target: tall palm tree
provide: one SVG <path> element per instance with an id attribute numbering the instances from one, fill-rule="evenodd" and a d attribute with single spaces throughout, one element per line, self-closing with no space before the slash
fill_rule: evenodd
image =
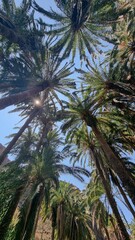
<path id="1" fill-rule="evenodd" d="M 21 103 L 23 105 L 18 107 L 20 111 L 26 111 L 26 115 L 28 114 L 30 115 L 23 126 L 9 144 L 3 153 L 2 153 L 0 162 L 2 163 L 6 154 L 8 154 L 22 133 L 28 126 L 31 122 L 34 119 L 44 112 L 47 104 L 47 101 L 53 105 L 56 112 L 56 100 L 61 106 L 62 104 L 57 94 L 60 93 L 66 95 L 70 88 L 74 88 L 75 84 L 72 79 L 68 78 L 71 73 L 71 69 L 72 65 L 68 64 L 64 64 L 61 68 L 61 60 L 53 55 L 47 48 L 43 48 L 40 54 L 33 54 L 29 57 L 23 56 L 14 62 L 14 58 L 10 60 L 12 65 L 9 64 L 8 73 L 6 68 L 6 75 L 3 75 L 3 81 L 9 82 L 10 86 L 6 90 L 8 96 L 0 98 L 0 109 L 4 108 L 10 105 Z M 18 72 L 17 65 L 21 70 L 18 76 L 17 70 Z M 24 68 L 24 76 L 22 75 L 21 68 Z M 29 108 L 32 111 L 28 111 L 28 106 Z M 19 78 L 21 74 L 21 79 Z M 9 76 L 7 77 L 7 73 Z M 18 92 L 14 94 L 14 92 Z M 12 63 L 14 66 L 13 68 Z M 13 81 L 12 76 L 14 79 Z"/>
<path id="2" fill-rule="evenodd" d="M 49 93 L 52 96 L 57 97 L 57 91 L 63 94 L 67 92 L 70 87 L 75 87 L 75 84 L 72 79 L 68 78 L 72 72 L 71 71 L 72 64 L 65 63 L 64 66 L 60 64 L 62 62 L 59 58 L 55 56 L 48 50 L 47 45 L 47 41 L 44 47 L 43 45 L 39 53 L 31 53 L 27 56 L 25 53 L 20 55 L 19 57 L 17 56 L 10 57 L 3 62 L 3 67 L 1 71 L 1 93 L 4 89 L 4 96 L 0 100 L 0 109 L 3 109 L 9 106 L 18 104 L 19 103 L 28 103 L 30 100 L 33 104 L 33 98 L 39 97 L 43 103 Z M 5 86 L 2 86 L 4 82 Z"/>
<path id="3" fill-rule="evenodd" d="M 126 122 L 126 126 L 128 126 L 128 130 L 130 131 L 130 135 L 135 133 L 132 133 L 131 128 L 134 132 L 134 114 L 135 116 L 134 106 L 133 101 L 134 103 L 134 94 L 135 90 L 134 85 L 124 79 L 122 79 L 122 73 L 120 77 L 118 77 L 115 67 L 105 68 L 104 66 L 100 66 L 94 62 L 90 63 L 91 62 L 87 61 L 87 71 L 85 71 L 81 69 L 76 69 L 78 73 L 82 74 L 81 75 L 81 79 L 85 87 L 85 88 L 90 95 L 93 94 L 93 105 L 97 106 L 98 108 L 101 107 L 101 110 L 104 110 L 104 118 L 106 114 L 107 115 L 115 113 L 116 117 L 117 118 L 121 118 L 123 122 L 123 115 L 124 117 Z M 127 146 L 129 142 L 127 139 Z M 117 75 L 115 78 L 114 74 L 116 74 Z"/>
<path id="4" fill-rule="evenodd" d="M 134 100 L 134 86 L 131 86 L 131 84 L 118 79 L 114 79 L 113 73 L 112 75 L 110 71 L 109 72 L 100 67 L 100 69 L 95 63 L 95 67 L 89 66 L 89 72 L 81 71 L 81 77 L 90 96 L 92 95 L 93 108 L 98 109 L 97 115 L 102 124 L 101 128 L 103 129 L 103 124 L 105 124 L 104 132 L 106 132 L 107 142 L 110 143 L 114 151 L 123 159 L 123 153 L 126 154 L 132 153 L 135 148 L 134 135 L 134 115 L 135 117 L 133 98 Z M 128 162 L 127 165 L 128 167 Z"/>
<path id="5" fill-rule="evenodd" d="M 108 181 L 109 179 L 107 175 L 105 170 L 104 172 L 104 165 L 100 157 L 100 160 L 95 154 L 96 160 L 95 158 L 97 168 L 99 173 L 105 189 L 106 193 L 108 199 L 114 214 L 117 220 L 118 226 L 120 229 L 122 237 L 123 240 L 123 238 L 127 239 L 131 239 L 130 238 L 125 226 L 124 225 L 121 217 L 117 207 L 117 204 L 111 192 L 111 189 L 109 185 L 109 180 L 107 183 L 107 179 Z"/>
<path id="6" fill-rule="evenodd" d="M 80 240 L 85 238 L 86 239 L 91 239 L 94 233 L 92 227 L 91 218 L 90 214 L 87 209 L 85 200 L 82 192 L 73 185 L 65 183 L 66 182 L 60 182 L 60 185 L 58 189 L 51 192 L 51 198 L 50 205 L 53 223 L 52 240 L 54 240 L 56 235 L 59 239 L 70 239 L 68 240 L 78 239 Z M 100 236 L 99 240 L 103 239 Z"/>
<path id="7" fill-rule="evenodd" d="M 21 1 L 20 6 L 16 6 L 16 1 L 12 0 L 2 0 L 0 14 L 0 35 L 2 36 L 1 43 L 3 43 L 3 45 L 7 45 L 7 49 L 9 50 L 11 46 L 15 50 L 17 45 L 20 49 L 26 52 L 31 51 L 37 51 L 39 47 L 41 44 L 43 36 L 43 28 L 39 28 L 36 24 L 34 18 L 34 12 L 30 12 L 31 2 L 26 0 Z"/>
<path id="8" fill-rule="evenodd" d="M 126 193 L 125 194 L 124 190 L 121 185 L 116 175 L 109 169 L 110 173 L 111 179 L 114 185 L 117 187 L 119 192 L 122 196 L 127 207 L 133 216 L 134 217 L 135 217 L 135 213 L 134 209 L 131 204 Z"/>
<path id="9" fill-rule="evenodd" d="M 19 138 L 25 130 L 27 127 L 28 129 L 29 123 L 31 123 L 33 119 L 37 114 L 39 111 L 40 113 L 39 107 L 38 109 L 34 109 L 31 113 L 29 117 L 24 124 L 20 129 L 15 135 L 8 145 L 1 154 L 0 157 L 0 165 L 2 164 L 4 160 L 6 155 L 8 154 L 15 144 Z"/>
<path id="10" fill-rule="evenodd" d="M 7 167 L 4 169 L 2 170 L 1 168 L 0 177 L 1 181 L 0 194 L 0 233 L 1 239 L 5 239 L 7 231 L 17 207 L 20 200 L 21 195 L 22 195 L 24 190 L 27 185 L 27 175 L 23 169 L 22 168 L 18 168 L 18 164 L 14 163 L 9 163 Z"/>
<path id="11" fill-rule="evenodd" d="M 96 151 L 97 158 L 99 159 L 103 159 L 104 165 L 104 171 L 111 177 L 107 180 L 111 179 L 116 189 L 117 187 L 119 191 L 119 192 L 122 196 L 128 209 L 130 209 L 131 212 L 134 217 L 135 213 L 135 212 L 130 203 L 125 192 L 122 187 L 118 177 L 117 176 L 111 168 L 108 168 L 105 157 L 100 146 L 96 140 L 93 133 L 89 131 L 85 123 L 84 125 L 75 132 L 73 136 L 68 136 L 67 140 L 69 144 L 69 148 L 72 154 L 71 155 L 71 160 L 75 161 L 74 162 L 74 163 L 80 161 L 81 165 L 86 164 L 89 158 L 91 159 L 90 164 L 91 168 L 95 167 L 96 159 L 94 156 L 94 151 Z M 122 158 L 124 162 L 128 168 L 131 172 L 134 172 L 134 164 L 130 166 L 130 162 L 126 157 Z M 116 139 L 115 144 L 113 142 L 113 147 L 116 143 L 116 148 L 117 146 L 117 142 L 118 138 L 116 136 Z M 109 140 L 107 140 L 111 143 L 114 139 L 114 137 L 111 142 L 111 137 L 109 134 Z M 119 152 L 122 149 L 118 148 Z M 123 146 L 122 150 L 125 147 Z M 122 153 L 123 155 L 123 150 Z"/>
<path id="12" fill-rule="evenodd" d="M 110 183 L 110 181 L 107 167 L 104 161 L 101 159 L 105 157 L 101 154 L 102 151 L 98 145 L 97 145 L 93 135 L 93 138 L 91 133 L 88 134 L 88 132 L 87 128 L 84 124 L 81 130 L 80 128 L 74 135 L 73 139 L 71 140 L 69 139 L 70 141 L 75 142 L 77 143 L 80 153 L 75 155 L 75 159 L 79 160 L 78 157 L 83 156 L 83 158 L 86 153 L 87 161 L 88 161 L 89 157 L 92 161 L 92 162 L 91 166 L 93 170 L 93 164 L 95 168 L 96 167 L 100 179 L 103 185 L 104 190 L 105 188 L 106 195 L 107 197 L 113 212 L 117 220 L 119 226 L 122 233 L 122 236 L 128 239 L 129 239 L 129 237 L 125 227 L 122 220 L 118 209 L 117 204 L 113 195 Z M 78 153 L 78 148 L 77 151 Z"/>
<path id="13" fill-rule="evenodd" d="M 56 35 L 57 33 L 58 38 L 52 47 L 53 51 L 58 54 L 62 51 L 62 58 L 70 57 L 69 56 L 72 51 L 72 58 L 74 59 L 77 49 L 81 59 L 87 56 L 87 52 L 93 55 L 95 49 L 99 50 L 98 45 L 102 44 L 101 43 L 101 39 L 105 40 L 109 40 L 108 35 L 112 33 L 112 29 L 110 23 L 115 25 L 115 21 L 118 19 L 119 13 L 114 2 L 115 1 L 106 1 L 102 0 L 99 5 L 98 1 L 92 1 L 84 0 L 80 1 L 74 0 L 75 1 L 69 0 L 71 1 L 56 1 L 58 7 L 61 11 L 60 13 L 52 10 L 48 11 L 41 7 L 34 1 L 33 5 L 34 9 L 55 21 L 54 24 L 47 24 L 45 25 L 50 26 L 50 30 L 46 31 L 46 33 Z"/>
<path id="14" fill-rule="evenodd" d="M 21 162 L 21 155 L 16 161 L 16 166 L 23 171 L 26 175 L 26 184 L 23 190 L 23 194 L 17 195 L 19 199 L 18 200 L 16 205 L 14 208 L 18 206 L 19 212 L 18 218 L 18 222 L 14 230 L 14 239 L 31 239 L 36 229 L 37 220 L 38 218 L 42 203 L 46 194 L 47 188 L 56 187 L 59 181 L 59 175 L 62 171 L 62 173 L 68 173 L 73 175 L 79 179 L 79 180 L 83 181 L 81 174 L 86 174 L 84 175 L 89 176 L 89 172 L 86 170 L 79 167 L 70 167 L 63 164 L 62 165 L 62 161 L 64 157 L 64 153 L 62 154 L 58 149 L 59 140 L 58 137 L 58 132 L 54 131 L 47 134 L 47 138 L 45 141 L 44 149 L 41 153 L 37 153 L 32 151 L 31 153 L 30 162 L 28 157 L 25 162 L 23 158 Z M 8 222 L 8 227 L 11 221 L 14 214 L 11 210 L 10 205 L 9 206 L 10 214 L 10 218 Z M 5 225 L 4 217 L 2 218 L 2 225 L 0 229 L 2 233 Z M 18 178 L 17 172 L 13 174 Z M 4 236 L 6 235 L 7 231 L 5 231 Z M 19 178 L 21 182 L 23 179 Z M 22 173 L 22 177 L 24 176 Z M 22 229 L 20 232 L 20 228 Z M 29 151 L 29 149 L 26 150 Z M 24 159 L 24 154 L 23 157 Z M 8 170 L 7 173 L 8 175 Z"/>
<path id="15" fill-rule="evenodd" d="M 124 231 L 122 237 L 119 229 L 118 224 L 119 223 L 115 222 L 113 215 L 109 213 L 108 204 L 106 200 L 106 198 L 104 190 L 98 175 L 97 176 L 97 171 L 94 170 L 92 173 L 92 177 L 85 191 L 86 196 L 87 196 L 86 200 L 87 200 L 92 217 L 93 221 L 93 226 L 95 227 L 95 231 L 99 228 L 101 229 L 103 236 L 109 240 L 112 239 L 112 235 L 110 233 L 109 229 L 111 224 L 110 219 L 113 221 L 113 226 L 114 228 L 113 233 L 113 237 L 115 232 L 116 238 L 117 239 L 123 239 L 124 235 Z M 98 233 L 97 235 L 97 240 L 98 238 Z M 96 221 L 96 225 L 95 223 Z"/>
<path id="16" fill-rule="evenodd" d="M 70 101 L 66 105 L 67 110 L 64 115 L 64 116 L 67 120 L 63 126 L 63 130 L 67 130 L 68 128 L 74 135 L 74 131 L 79 127 L 85 122 L 87 126 L 89 126 L 94 134 L 102 149 L 106 157 L 108 166 L 114 170 L 120 179 L 122 183 L 124 188 L 125 188 L 133 202 L 135 205 L 134 193 L 133 195 L 135 184 L 134 177 L 130 173 L 120 158 L 113 150 L 106 140 L 105 135 L 105 134 L 102 129 L 100 130 L 101 126 L 99 126 L 98 119 L 98 118 L 94 115 L 98 113 L 94 107 L 93 101 L 92 101 L 88 95 L 85 95 L 83 99 L 76 95 L 78 94 L 74 94 L 69 97 Z"/>

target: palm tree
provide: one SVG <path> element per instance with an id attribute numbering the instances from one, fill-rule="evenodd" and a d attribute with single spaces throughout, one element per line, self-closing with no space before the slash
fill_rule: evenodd
<path id="1" fill-rule="evenodd" d="M 101 230 L 104 237 L 109 240 L 113 239 L 125 239 L 124 234 L 124 232 L 123 232 L 122 236 L 117 222 L 113 215 L 109 213 L 108 203 L 106 200 L 106 198 L 104 190 L 102 184 L 98 175 L 97 176 L 97 171 L 94 170 L 92 173 L 92 177 L 90 182 L 87 187 L 85 191 L 85 193 L 87 197 L 87 201 L 89 206 L 93 221 L 93 227 L 96 221 L 97 223 L 97 227 Z M 109 229 L 113 227 L 113 235 L 111 230 Z"/>
<path id="2" fill-rule="evenodd" d="M 56 1 L 58 8 L 62 11 L 59 13 L 52 10 L 48 11 L 40 7 L 34 0 L 33 6 L 35 10 L 43 14 L 49 18 L 55 20 L 54 24 L 47 24 L 45 25 L 50 26 L 50 30 L 46 31 L 47 34 L 52 34 L 55 36 L 57 33 L 58 38 L 52 47 L 52 50 L 57 54 L 62 53 L 62 58 L 69 57 L 72 50 L 72 58 L 74 59 L 77 49 L 81 59 L 86 57 L 87 52 L 93 55 L 95 49 L 99 50 L 98 46 L 101 42 L 101 39 L 105 40 L 109 40 L 108 35 L 112 33 L 112 29 L 110 23 L 114 25 L 116 20 L 117 20 L 120 13 L 116 9 L 116 7 L 113 1 L 101 1 L 100 4 L 96 1 L 92 1 L 84 0 L 80 1 L 74 0 L 75 1 L 70 0 L 67 5 L 67 1 Z"/>
<path id="3" fill-rule="evenodd" d="M 50 206 L 52 217 L 53 230 L 52 233 L 52 240 L 55 240 L 54 236 L 57 236 L 59 240 L 64 239 L 70 239 L 68 240 L 78 239 L 80 240 L 85 238 L 86 239 L 90 239 L 93 235 L 92 231 L 93 231 L 92 227 L 91 218 L 89 213 L 86 208 L 86 203 L 84 199 L 83 193 L 73 185 L 64 182 L 60 182 L 60 185 L 58 189 L 51 192 L 51 197 Z"/>
<path id="4" fill-rule="evenodd" d="M 5 97 L 0 99 L 0 108 L 1 110 L 9 106 L 14 105 L 18 105 L 16 104 L 21 103 L 33 98 L 39 93 L 48 88 L 49 86 L 50 85 L 46 82 L 47 83 L 37 86 L 36 86 L 33 88 L 29 90 L 25 91 L 15 94 L 9 95 L 11 96 Z"/>
<path id="5" fill-rule="evenodd" d="M 127 239 L 131 239 L 129 237 L 129 235 L 127 231 L 125 226 L 124 225 L 119 212 L 118 207 L 117 209 L 117 204 L 111 192 L 111 190 L 109 184 L 109 180 L 107 183 L 107 179 L 108 181 L 109 179 L 107 175 L 105 170 L 104 172 L 104 165 L 100 157 L 100 160 L 95 154 L 96 160 L 95 158 L 97 168 L 104 186 L 106 193 L 108 199 L 114 214 L 117 220 L 118 226 L 120 229 L 122 237 L 123 240 L 123 238 Z"/>
<path id="6" fill-rule="evenodd" d="M 39 112 L 40 112 L 39 108 L 37 109 L 38 108 L 34 109 L 31 113 L 29 117 L 24 124 L 20 129 L 16 135 L 15 133 L 15 135 L 8 145 L 1 154 L 0 157 L 0 165 L 2 164 L 4 160 L 6 155 L 8 154 L 15 144 L 19 138 L 25 130 L 27 128 L 28 128 L 29 123 L 31 123 L 33 119 L 37 114 Z"/>
<path id="7" fill-rule="evenodd" d="M 130 173 L 120 158 L 113 150 L 106 140 L 105 135 L 106 134 L 102 133 L 103 129 L 100 130 L 101 126 L 98 125 L 98 118 L 96 118 L 95 113 L 97 114 L 96 108 L 94 108 L 94 100 L 92 101 L 89 96 L 85 95 L 83 99 L 80 98 L 76 95 L 78 94 L 74 94 L 69 97 L 70 101 L 66 105 L 67 110 L 64 115 L 64 116 L 67 120 L 63 126 L 63 130 L 67 130 L 68 128 L 70 129 L 70 133 L 74 134 L 74 133 L 78 127 L 79 127 L 85 122 L 87 126 L 89 126 L 94 134 L 102 149 L 106 157 L 108 166 L 114 170 L 120 179 L 122 183 L 124 188 L 125 188 L 133 202 L 135 204 L 134 194 L 133 193 L 135 185 L 134 177 Z"/>
<path id="8" fill-rule="evenodd" d="M 73 175 L 82 181 L 83 181 L 83 177 L 79 174 L 84 174 L 89 177 L 89 172 L 86 170 L 79 167 L 70 167 L 62 164 L 62 160 L 64 157 L 64 152 L 62 156 L 62 154 L 57 148 L 59 143 L 58 134 L 56 131 L 54 131 L 47 134 L 47 138 L 45 142 L 44 149 L 41 153 L 37 153 L 32 151 L 31 154 L 30 160 L 28 163 L 28 157 L 25 162 L 23 158 L 21 162 L 21 156 L 18 156 L 18 159 L 16 161 L 16 165 L 19 169 L 21 168 L 26 174 L 26 180 L 27 180 L 23 194 L 17 195 L 19 199 L 18 199 L 17 203 L 14 208 L 15 210 L 18 205 L 19 210 L 18 221 L 14 230 L 14 239 L 21 239 L 23 238 L 28 240 L 32 237 L 36 229 L 37 221 L 41 207 L 41 205 L 44 199 L 45 193 L 48 188 L 55 187 L 58 185 L 59 179 L 59 175 L 62 171 L 62 173 L 68 173 Z M 10 215 L 10 219 L 8 221 L 8 226 L 11 221 L 14 214 L 10 208 L 9 204 Z M 5 225 L 4 217 L 2 218 L 2 225 L 0 229 L 2 233 Z M 6 235 L 6 230 L 3 234 Z M 23 167 L 23 162 L 25 163 Z M 23 180 L 19 178 L 21 181 Z M 24 177 L 24 175 L 21 176 Z M 7 173 L 8 175 L 8 170 Z M 16 176 L 17 172 L 15 175 Z"/>
<path id="9" fill-rule="evenodd" d="M 128 124 L 129 129 L 134 129 L 134 115 L 135 115 L 133 102 L 134 100 L 134 92 L 135 90 L 134 85 L 124 79 L 122 79 L 122 75 L 119 77 L 115 77 L 114 74 L 117 74 L 115 67 L 110 67 L 110 69 L 103 67 L 105 66 L 100 66 L 94 62 L 90 63 L 91 62 L 87 61 L 87 71 L 85 71 L 81 69 L 76 69 L 78 73 L 82 74 L 81 75 L 81 79 L 87 91 L 90 95 L 93 94 L 93 97 L 95 101 L 93 102 L 97 107 L 101 107 L 105 114 L 110 114 L 114 112 L 115 112 L 116 117 L 119 118 L 118 117 L 123 119 L 123 114 L 126 121 L 126 125 Z M 127 143 L 128 145 L 128 140 Z"/>
<path id="10" fill-rule="evenodd" d="M 27 185 L 27 176 L 22 168 L 18 168 L 18 164 L 14 163 L 9 163 L 7 167 L 5 169 L 1 170 L 0 177 L 1 181 L 0 196 L 0 233 L 1 239 L 5 239 L 7 231 L 17 207 L 20 200 L 20 198 L 24 190 Z"/>
<path id="11" fill-rule="evenodd" d="M 110 68 L 112 68 L 113 74 L 116 79 L 120 78 L 125 82 L 126 82 L 132 86 L 130 87 L 134 87 L 133 78 L 134 80 L 134 76 L 135 56 L 135 32 L 134 27 L 133 27 L 135 23 L 134 16 L 134 4 L 132 1 L 128 1 L 127 4 L 129 10 L 123 19 L 123 20 L 122 24 L 118 24 L 117 26 L 115 36 L 116 34 L 116 45 L 115 45 L 111 54 Z M 113 68 L 112 66 L 115 61 L 115 65 Z"/>
<path id="12" fill-rule="evenodd" d="M 71 73 L 71 69 L 72 65 L 67 63 L 62 66 L 60 58 L 55 56 L 48 50 L 47 46 L 48 42 L 42 48 L 38 54 L 32 53 L 27 56 L 26 54 L 22 54 L 18 57 L 14 56 L 4 61 L 4 64 L 1 73 L 1 93 L 4 89 L 4 96 L 0 100 L 0 109 L 3 109 L 9 106 L 18 104 L 19 103 L 28 103 L 29 101 L 33 102 L 33 98 L 41 98 L 42 105 L 43 104 L 48 95 L 48 94 L 58 99 L 57 95 L 57 91 L 63 94 L 67 92 L 70 87 L 75 87 L 75 83 L 70 79 L 68 78 Z M 6 90 L 2 82 L 6 83 Z"/>
<path id="13" fill-rule="evenodd" d="M 0 162 L 2 163 L 5 157 L 10 151 L 22 133 L 28 126 L 31 122 L 34 119 L 44 112 L 43 108 L 44 109 L 47 105 L 47 101 L 53 105 L 56 112 L 56 106 L 55 106 L 56 101 L 62 106 L 62 104 L 57 94 L 58 92 L 66 95 L 70 88 L 75 87 L 75 83 L 67 77 L 71 74 L 70 68 L 71 70 L 72 65 L 68 64 L 64 64 L 64 66 L 60 67 L 61 61 L 59 58 L 52 55 L 50 51 L 44 48 L 45 52 L 42 52 L 38 55 L 32 55 L 30 59 L 26 57 L 19 59 L 15 64 L 14 69 L 9 64 L 9 77 L 6 76 L 6 81 L 10 83 L 11 80 L 11 84 L 7 90 L 8 97 L 4 97 L 0 99 L 0 103 L 1 109 L 10 105 L 11 105 L 20 103 L 24 105 L 18 107 L 18 109 L 22 111 L 26 111 L 26 115 L 28 114 L 30 115 L 23 126 L 9 144 L 3 153 L 2 153 Z M 25 63 L 24 71 L 24 75 L 25 76 L 21 76 L 21 82 L 20 80 L 21 69 L 19 76 L 16 71 L 16 67 L 23 68 Z M 10 79 L 12 73 L 14 76 L 15 80 Z M 31 89 L 31 82 L 32 80 L 34 85 Z M 12 58 L 11 60 L 11 65 L 14 64 L 14 58 L 12 64 Z M 24 77 L 26 78 L 23 86 Z M 15 92 L 19 92 L 15 94 L 11 94 Z M 30 110 L 32 111 L 28 111 L 28 105 Z M 14 82 L 12 86 L 12 81 Z"/>
<path id="14" fill-rule="evenodd" d="M 92 225 L 94 230 L 94 234 L 96 237 L 96 239 L 102 238 L 100 239 L 106 239 L 106 237 L 110 240 L 110 235 L 108 230 L 109 220 L 109 214 L 108 210 L 107 201 L 104 199 L 106 198 L 104 190 L 98 175 L 97 176 L 97 171 L 96 171 L 93 169 L 91 176 L 92 176 L 91 179 L 84 192 L 86 196 L 86 200 L 88 205 L 92 220 Z"/>
<path id="15" fill-rule="evenodd" d="M 16 4 L 14 0 L 2 0 L 1 8 L 0 13 L 0 35 L 2 36 L 1 43 L 7 45 L 7 47 L 8 51 L 11 46 L 15 50 L 17 45 L 17 47 L 18 47 L 25 52 L 32 51 L 37 51 L 39 47 L 41 44 L 43 36 L 43 28 L 39 28 L 35 23 L 34 17 L 34 13 L 32 11 L 30 14 L 31 1 L 29 1 L 25 0 L 21 2 L 19 8 Z"/>
<path id="16" fill-rule="evenodd" d="M 128 239 L 129 237 L 127 232 L 120 215 L 119 211 L 117 207 L 117 204 L 113 195 L 110 183 L 110 181 L 107 167 L 105 163 L 106 162 L 101 159 L 105 157 L 104 156 L 102 153 L 102 151 L 96 142 L 94 138 L 91 133 L 88 133 L 88 130 L 86 126 L 84 124 L 82 128 L 83 129 L 78 129 L 78 130 L 74 135 L 73 140 L 72 138 L 71 141 L 69 137 L 68 141 L 74 142 L 78 145 L 77 154 L 72 156 L 78 161 L 82 154 L 84 160 L 84 157 L 85 153 L 88 161 L 89 157 L 92 161 L 92 162 L 91 166 L 93 170 L 93 164 L 95 168 L 96 167 L 100 179 L 103 185 L 104 190 L 105 188 L 106 195 L 107 197 L 113 212 L 117 220 L 118 226 L 119 226 L 123 236 L 124 237 Z M 79 154 L 78 152 L 79 149 Z"/>
<path id="17" fill-rule="evenodd" d="M 129 200 L 127 195 L 124 191 L 117 177 L 111 170 L 112 169 L 109 169 L 110 173 L 111 179 L 113 183 L 118 189 L 119 192 L 122 196 L 124 200 L 127 207 L 132 214 L 134 218 L 135 216 L 135 212 Z"/>

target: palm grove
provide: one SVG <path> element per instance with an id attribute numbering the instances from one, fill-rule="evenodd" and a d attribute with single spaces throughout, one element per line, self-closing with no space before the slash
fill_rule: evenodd
<path id="1" fill-rule="evenodd" d="M 24 122 L 17 133 L 13 134 L 12 138 L 0 156 L 0 232 L 1 240 L 25 240 L 34 239 L 37 227 L 38 219 L 50 219 L 51 225 L 51 240 L 58 240 L 124 240 L 134 239 L 134 234 L 127 222 L 117 200 L 120 198 L 135 219 L 135 164 L 128 155 L 132 155 L 135 148 L 135 110 L 135 87 L 134 82 L 135 70 L 135 5 L 133 0 L 114 0 L 55 0 L 53 6 L 48 11 L 45 7 L 46 3 L 39 5 L 38 1 L 22 0 L 19 6 L 12 0 L 2 0 L 0 11 L 0 60 L 1 64 L 0 71 L 0 109 L 4 109 L 9 106 L 13 106 L 13 112 L 19 112 Z M 61 173 L 72 175 L 83 182 L 85 176 L 89 177 L 89 184 L 82 192 L 74 185 L 60 181 Z M 6 165 L 2 164 L 8 153 L 12 153 L 16 159 Z M 71 164 L 65 165 L 65 159 L 70 160 Z M 84 169 L 85 162 L 90 166 Z"/>

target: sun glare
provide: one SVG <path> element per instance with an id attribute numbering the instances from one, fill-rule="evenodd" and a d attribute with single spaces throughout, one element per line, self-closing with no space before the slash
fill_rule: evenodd
<path id="1" fill-rule="evenodd" d="M 41 105 L 41 101 L 39 99 L 35 99 L 34 102 L 35 107 L 36 106 L 40 106 Z"/>

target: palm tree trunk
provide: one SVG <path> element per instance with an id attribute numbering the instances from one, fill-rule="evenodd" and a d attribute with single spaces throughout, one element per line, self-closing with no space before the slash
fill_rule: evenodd
<path id="1" fill-rule="evenodd" d="M 115 174 L 111 173 L 112 177 L 113 177 L 113 181 L 115 181 L 115 183 L 119 190 L 125 202 L 127 207 L 132 214 L 135 219 L 135 212 L 131 204 L 130 205 L 130 200 L 129 202 L 128 198 L 120 184 L 117 177 L 113 175 Z"/>
<path id="2" fill-rule="evenodd" d="M 43 84 L 36 86 L 26 91 L 25 91 L 11 95 L 7 97 L 5 97 L 0 99 L 0 110 L 1 110 L 9 106 L 20 103 L 28 99 L 30 99 L 36 95 L 38 93 L 42 91 L 48 87 L 49 87 L 49 85 L 48 81 L 45 81 Z"/>
<path id="3" fill-rule="evenodd" d="M 0 225 L 0 238 L 1 240 L 5 240 L 5 236 L 7 232 L 7 231 L 12 219 L 15 212 L 18 204 L 19 202 L 23 187 L 19 187 L 21 188 L 17 189 L 10 204 L 9 205 L 8 209 L 5 216 L 4 217 Z"/>
<path id="4" fill-rule="evenodd" d="M 102 159 L 100 159 L 100 163 L 95 153 L 93 153 L 94 156 L 97 169 L 101 178 L 101 180 L 103 184 L 107 197 L 113 212 L 116 218 L 119 228 L 121 232 L 122 238 L 121 240 L 130 240 L 128 233 L 122 220 L 117 207 L 117 204 L 111 192 L 110 186 L 108 181 L 106 181 L 107 175 L 104 169 L 104 165 L 103 164 Z"/>
<path id="5" fill-rule="evenodd" d="M 62 203 L 61 203 L 58 208 L 57 211 L 58 209 L 57 218 L 58 223 L 57 223 L 59 227 L 58 230 L 58 234 L 59 240 L 63 240 L 64 228 L 64 223 L 65 225 L 64 218 L 64 214 L 65 216 L 64 211 L 64 207 Z"/>
<path id="6" fill-rule="evenodd" d="M 28 182 L 26 186 L 25 190 L 22 196 L 21 195 L 21 200 L 19 204 L 19 210 L 20 208 L 19 214 L 18 221 L 15 227 L 15 233 L 14 240 L 22 240 L 25 233 L 25 229 L 26 227 L 27 221 L 31 207 L 32 202 L 31 197 L 32 199 L 33 194 L 36 190 L 38 185 L 37 184 L 34 180 L 34 184 L 33 186 L 33 181 L 30 182 Z"/>
<path id="7" fill-rule="evenodd" d="M 39 212 L 41 204 L 43 198 L 44 186 L 42 186 L 44 185 L 40 186 L 40 188 L 39 192 L 36 193 L 32 201 L 31 207 L 27 220 L 25 232 L 25 237 L 24 235 L 23 240 L 30 240 L 34 233 L 36 225 L 35 227 L 35 225 L 37 221 L 37 215 Z"/>
<path id="8" fill-rule="evenodd" d="M 42 131 L 41 129 L 42 133 L 42 134 L 38 143 L 37 144 L 36 151 L 39 152 L 42 146 L 44 140 L 46 136 L 48 131 L 47 132 L 46 125 L 47 125 L 45 122 L 45 126 L 44 124 Z"/>
<path id="9" fill-rule="evenodd" d="M 110 215 L 110 221 L 114 230 L 115 231 L 113 231 L 115 235 L 117 240 L 121 240 L 121 235 L 119 231 L 118 226 L 116 226 L 114 222 L 114 218 Z"/>
<path id="10" fill-rule="evenodd" d="M 93 225 L 92 228 L 94 235 L 96 240 L 105 240 L 101 231 L 97 226 L 96 219 L 96 217 L 94 217 L 94 220 L 92 224 Z"/>
<path id="11" fill-rule="evenodd" d="M 91 124 L 91 121 L 87 121 L 87 125 L 91 127 L 95 135 L 103 150 L 103 151 L 107 158 L 107 162 L 111 170 L 112 167 L 113 169 L 119 177 L 121 181 L 123 186 L 126 190 L 134 205 L 135 205 L 135 180 L 132 175 L 128 172 L 122 161 L 117 157 L 109 145 L 106 141 L 102 134 L 96 126 L 95 124 Z"/>
<path id="12" fill-rule="evenodd" d="M 40 110 L 39 108 L 35 108 L 32 112 L 29 117 L 24 124 L 20 129 L 15 135 L 11 141 L 8 145 L 4 150 L 0 156 L 0 165 L 2 164 L 6 156 L 11 150 L 12 148 L 15 144 L 24 131 L 28 126 L 29 124 L 37 114 Z"/>
<path id="13" fill-rule="evenodd" d="M 51 240 L 54 240 L 55 228 L 56 227 L 52 227 L 52 229 Z"/>
<path id="14" fill-rule="evenodd" d="M 33 228 L 33 237 L 35 237 L 36 232 L 38 223 L 39 217 L 41 206 L 41 205 L 43 198 L 43 194 L 41 194 L 40 199 L 40 200 L 37 210 L 35 218 L 35 220 Z M 43 192 L 42 191 L 42 193 L 43 193 Z"/>
<path id="15" fill-rule="evenodd" d="M 52 227 L 52 231 L 51 240 L 54 240 L 55 231 L 57 223 L 57 207 L 55 206 L 56 207 L 52 206 L 51 209 L 52 218 L 51 221 L 52 225 L 51 223 Z"/>

